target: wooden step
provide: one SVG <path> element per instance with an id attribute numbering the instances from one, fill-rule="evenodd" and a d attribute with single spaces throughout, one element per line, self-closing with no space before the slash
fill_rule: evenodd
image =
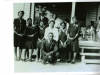
<path id="1" fill-rule="evenodd" d="M 93 49 L 100 50 L 100 47 L 81 47 L 80 45 L 80 48 L 87 49 L 91 49 L 92 50 Z"/>
<path id="2" fill-rule="evenodd" d="M 100 53 L 80 53 L 81 55 L 90 56 L 100 56 Z"/>
<path id="3" fill-rule="evenodd" d="M 100 60 L 96 60 L 86 59 L 83 61 L 86 63 L 100 63 Z"/>

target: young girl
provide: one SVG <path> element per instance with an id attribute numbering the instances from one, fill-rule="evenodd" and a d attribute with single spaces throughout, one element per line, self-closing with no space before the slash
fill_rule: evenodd
<path id="1" fill-rule="evenodd" d="M 35 25 L 34 27 L 32 24 L 32 19 L 30 18 L 28 18 L 27 21 L 26 34 L 27 40 L 25 46 L 29 53 L 29 59 L 30 63 L 32 60 L 31 56 L 32 58 L 33 49 L 37 48 L 36 47 L 37 34 L 37 30 Z M 25 54 L 25 53 L 24 52 L 24 54 Z"/>
<path id="2" fill-rule="evenodd" d="M 43 21 L 40 21 L 39 30 L 38 36 L 37 47 L 37 52 L 36 61 L 41 61 L 41 46 L 42 42 L 44 39 L 45 27 Z"/>
<path id="3" fill-rule="evenodd" d="M 14 48 L 15 56 L 15 60 L 19 61 L 21 58 L 21 53 L 22 49 L 25 50 L 25 40 L 24 33 L 25 35 L 26 22 L 23 18 L 24 14 L 24 11 L 19 11 L 18 14 L 19 18 L 15 19 L 14 20 Z M 18 54 L 19 54 L 17 58 L 17 51 L 18 49 Z"/>
<path id="4" fill-rule="evenodd" d="M 67 48 L 67 33 L 66 24 L 67 23 L 63 22 L 60 24 L 59 37 L 59 49 L 61 56 L 60 60 L 61 58 L 61 62 L 65 62 L 66 53 L 67 51 L 66 52 Z"/>

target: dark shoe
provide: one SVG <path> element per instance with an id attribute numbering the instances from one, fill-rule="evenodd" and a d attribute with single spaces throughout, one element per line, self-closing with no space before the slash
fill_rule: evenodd
<path id="1" fill-rule="evenodd" d="M 29 62 L 32 62 L 31 58 L 30 60 L 29 58 Z"/>
<path id="2" fill-rule="evenodd" d="M 72 60 L 68 60 L 67 63 L 70 63 L 71 61 Z"/>
<path id="3" fill-rule="evenodd" d="M 73 64 L 75 64 L 75 61 L 72 61 L 74 62 L 70 62 Z"/>
<path id="4" fill-rule="evenodd" d="M 26 59 L 22 59 L 22 61 L 26 62 Z"/>

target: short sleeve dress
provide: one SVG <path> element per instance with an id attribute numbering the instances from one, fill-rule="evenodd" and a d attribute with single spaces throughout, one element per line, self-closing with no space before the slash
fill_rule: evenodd
<path id="1" fill-rule="evenodd" d="M 18 18 L 16 19 L 14 19 L 14 30 L 19 34 L 24 34 L 25 32 L 26 24 L 26 20 L 22 19 L 21 20 Z M 25 48 L 25 42 L 26 38 L 25 40 L 25 35 L 21 37 L 19 36 L 15 33 L 14 34 L 14 47 L 19 47 L 21 49 Z"/>
<path id="2" fill-rule="evenodd" d="M 45 31 L 45 27 L 40 27 L 39 25 L 38 30 L 38 37 L 41 41 L 44 36 Z M 37 42 L 37 48 L 39 48 L 40 50 L 42 42 L 39 42 L 39 39 Z"/>
<path id="3" fill-rule="evenodd" d="M 60 33 L 59 36 L 59 49 L 60 53 L 66 53 L 67 43 L 65 48 L 61 45 L 60 40 L 64 43 L 67 39 L 67 29 L 64 29 L 63 32 L 60 28 L 59 33 Z"/>
<path id="4" fill-rule="evenodd" d="M 32 26 L 30 27 L 26 27 L 26 35 L 25 33 L 26 37 L 26 44 L 25 45 L 26 49 L 35 49 L 36 47 L 37 35 L 38 32 L 36 26 Z M 27 35 L 31 35 L 34 34 L 34 36 L 32 37 L 27 37 Z"/>
<path id="5" fill-rule="evenodd" d="M 69 37 L 73 38 L 74 37 L 75 37 L 77 33 L 79 35 L 80 33 L 80 23 L 75 23 L 77 24 L 71 23 L 73 24 L 70 24 L 68 31 Z M 79 36 L 75 39 L 74 40 L 70 40 L 69 38 L 68 43 L 70 47 L 71 51 L 77 52 L 79 49 L 79 43 L 78 38 Z"/>

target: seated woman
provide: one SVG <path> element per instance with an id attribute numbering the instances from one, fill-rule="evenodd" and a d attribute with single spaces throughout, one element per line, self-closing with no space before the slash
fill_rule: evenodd
<path id="1" fill-rule="evenodd" d="M 56 41 L 54 40 L 53 39 L 54 34 L 51 32 L 49 32 L 48 37 L 48 39 L 44 40 L 42 44 L 42 48 L 41 48 L 43 59 L 43 64 L 47 64 L 45 63 L 48 62 L 52 64 L 54 64 L 57 59 L 59 56 L 58 49 L 58 45 Z"/>
<path id="2" fill-rule="evenodd" d="M 67 51 L 66 52 L 67 48 L 67 40 L 68 42 L 67 37 L 67 33 L 66 24 L 67 23 L 63 22 L 60 24 L 59 35 L 59 49 L 61 57 L 60 56 L 61 62 L 65 62 L 66 53 Z"/>
<path id="3" fill-rule="evenodd" d="M 36 26 L 32 25 L 32 19 L 30 18 L 28 18 L 27 21 L 26 34 L 27 39 L 26 37 L 26 42 L 25 46 L 29 53 L 29 61 L 32 61 L 32 59 L 31 56 L 32 58 L 33 49 L 37 48 L 36 47 L 37 35 L 36 35 L 38 31 L 37 30 Z M 24 54 L 25 56 L 25 53 Z M 25 61 L 26 61 L 26 60 L 25 59 Z"/>
<path id="4" fill-rule="evenodd" d="M 40 21 L 40 24 L 38 28 L 38 37 L 37 46 L 37 50 L 36 61 L 41 61 L 41 46 L 42 42 L 44 39 L 45 28 L 44 25 L 43 21 Z"/>

